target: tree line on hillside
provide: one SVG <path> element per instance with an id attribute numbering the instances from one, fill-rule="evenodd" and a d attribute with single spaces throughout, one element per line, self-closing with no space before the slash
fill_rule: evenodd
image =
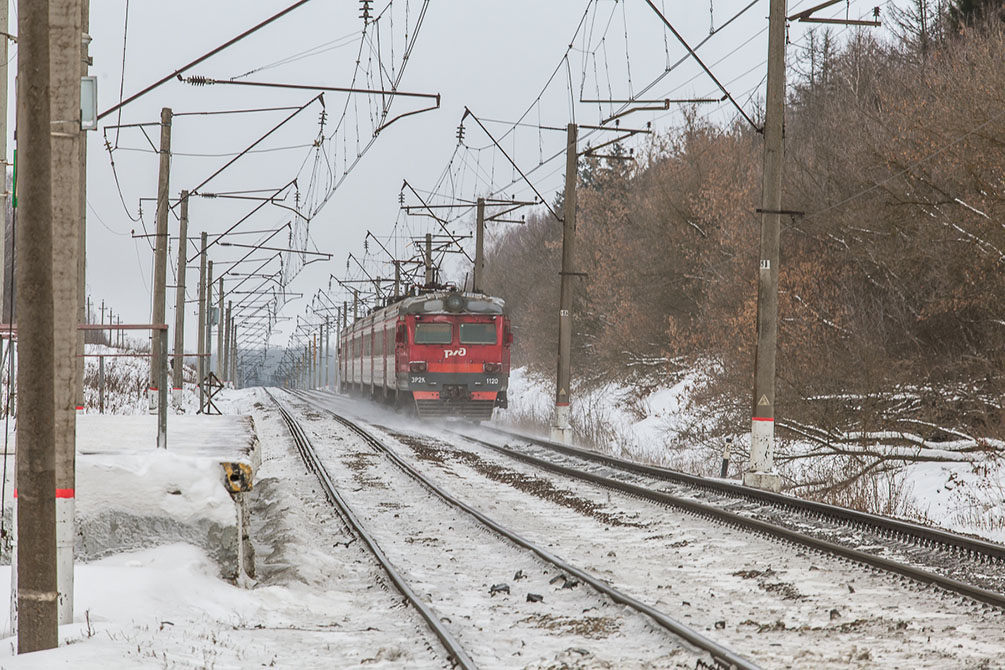
<path id="1" fill-rule="evenodd" d="M 972 436 L 976 448 L 986 448 L 980 438 L 1001 435 L 1005 381 L 1005 110 L 1005 12 L 1001 0 L 968 0 L 945 5 L 919 0 L 895 17 L 898 38 L 883 40 L 867 30 L 855 30 L 840 44 L 831 30 L 816 30 L 790 69 L 786 117 L 783 209 L 804 212 L 783 221 L 780 272 L 777 409 L 782 433 L 833 445 L 839 438 L 899 430 L 936 443 Z M 576 291 L 574 368 L 582 384 L 629 376 L 641 385 L 678 378 L 697 368 L 707 373 L 698 399 L 725 432 L 742 426 L 750 411 L 755 327 L 762 136 L 745 124 L 710 124 L 691 109 L 680 126 L 655 139 L 646 158 L 637 162 L 585 160 L 580 163 L 576 270 L 586 273 Z M 539 215 L 508 233 L 487 254 L 486 288 L 509 301 L 517 336 L 513 360 L 550 375 L 555 372 L 561 227 L 551 216 Z"/>

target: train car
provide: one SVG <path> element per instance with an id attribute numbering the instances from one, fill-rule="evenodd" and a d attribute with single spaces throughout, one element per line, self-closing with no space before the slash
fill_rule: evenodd
<path id="1" fill-rule="evenodd" d="M 413 405 L 422 417 L 456 416 L 477 420 L 490 420 L 495 407 L 506 408 L 512 334 L 503 299 L 475 293 L 464 293 L 453 290 L 438 290 L 405 298 L 373 312 L 344 329 L 339 338 L 340 387 L 343 392 L 356 393 L 401 406 Z"/>

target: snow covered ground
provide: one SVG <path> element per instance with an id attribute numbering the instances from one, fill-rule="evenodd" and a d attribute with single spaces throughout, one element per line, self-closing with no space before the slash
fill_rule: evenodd
<path id="1" fill-rule="evenodd" d="M 139 668 L 188 668 L 241 669 L 251 667 L 312 668 L 443 667 L 421 620 L 401 604 L 399 595 L 384 587 L 367 554 L 343 535 L 340 522 L 319 500 L 313 475 L 305 474 L 280 418 L 261 389 L 227 391 L 221 405 L 227 412 L 252 414 L 265 453 L 257 477 L 251 518 L 259 578 L 253 589 L 240 588 L 221 577 L 221 566 L 198 541 L 156 543 L 155 535 L 179 516 L 234 518 L 234 509 L 215 470 L 188 467 L 170 456 L 152 451 L 149 459 L 119 460 L 81 473 L 77 520 L 84 522 L 97 512 L 95 503 L 126 469 L 160 482 L 154 473 L 168 471 L 179 493 L 151 504 L 173 504 L 177 507 L 159 510 L 163 523 L 142 539 L 145 547 L 76 565 L 74 623 L 60 627 L 60 648 L 15 657 L 15 638 L 0 639 L 0 668 L 16 670 Z M 10 567 L 0 567 L 0 600 L 9 601 Z M 0 629 L 9 632 L 9 615 L 0 614 Z"/>
<path id="2" fill-rule="evenodd" d="M 769 540 L 575 480 L 567 480 L 501 456 L 450 433 L 367 406 L 332 398 L 326 401 L 339 410 L 378 424 L 369 430 L 398 442 L 395 451 L 457 496 L 511 529 L 595 574 L 620 589 L 665 612 L 767 668 L 980 668 L 1005 648 L 1000 613 L 979 613 L 979 607 L 895 576 Z M 432 513 L 426 523 L 412 528 L 415 535 L 440 537 L 443 532 Z M 613 636 L 601 645 L 616 648 L 620 640 Z M 645 658 L 642 644 L 634 658 Z M 590 641 L 576 645 L 592 649 Z"/>
<path id="3" fill-rule="evenodd" d="M 60 628 L 60 648 L 16 657 L 14 638 L 0 639 L 0 670 L 140 668 L 445 668 L 443 652 L 419 617 L 408 607 L 321 497 L 314 476 L 305 471 L 279 415 L 261 388 L 224 392 L 218 406 L 227 414 L 251 414 L 263 454 L 252 499 L 251 520 L 258 579 L 246 589 L 230 583 L 208 527 L 232 528 L 234 509 L 216 474 L 170 454 L 151 451 L 149 457 L 132 459 L 98 453 L 78 473 L 78 517 L 83 528 L 102 516 L 105 531 L 86 546 L 87 561 L 76 565 L 75 623 Z M 725 559 L 741 550 L 745 540 L 724 534 L 719 552 L 689 553 L 702 534 L 693 521 L 680 519 L 673 538 L 653 527 L 639 547 L 626 534 L 636 529 L 603 522 L 594 531 L 607 537 L 603 543 L 591 543 L 593 532 L 571 531 L 552 537 L 548 530 L 525 524 L 537 513 L 512 491 L 487 489 L 472 476 L 470 484 L 451 483 L 475 495 L 494 497 L 487 509 L 545 544 L 556 542 L 585 551 L 589 567 L 675 611 L 716 636 L 723 631 L 699 607 L 701 586 L 684 587 L 688 571 L 714 571 L 722 577 L 716 596 L 738 603 L 744 593 L 761 593 L 766 610 L 751 618 L 736 603 L 723 619 L 737 640 L 778 637 L 802 621 L 818 655 L 788 655 L 794 668 L 807 659 L 841 662 L 825 655 L 844 636 L 843 625 L 869 629 L 884 639 L 881 657 L 900 659 L 898 645 L 923 645 L 924 629 L 883 628 L 887 619 L 906 616 L 902 611 L 884 611 L 883 594 L 894 603 L 887 584 L 868 574 L 855 583 L 856 599 L 843 596 L 847 584 L 826 580 L 818 562 L 800 557 L 773 562 L 768 573 L 745 578 Z M 676 431 L 696 419 L 687 412 L 691 379 L 638 398 L 627 388 L 609 387 L 581 399 L 576 405 L 583 426 L 595 426 L 594 439 L 613 437 L 614 451 L 648 461 L 707 467 L 707 455 L 680 450 Z M 1003 474 L 994 462 L 966 463 L 915 464 L 907 470 L 917 506 L 949 527 L 978 530 L 983 508 L 965 505 L 978 492 L 1000 505 Z M 491 660 L 486 667 L 616 669 L 631 653 L 609 648 L 613 641 L 596 641 L 600 654 L 580 645 L 574 649 L 552 645 L 547 655 L 528 653 Z M 512 409 L 502 415 L 526 424 L 548 425 L 553 389 L 516 371 L 511 384 Z M 965 622 L 956 606 L 948 602 L 939 613 L 939 624 L 959 626 L 961 643 L 974 645 L 974 656 L 993 654 L 993 641 L 982 624 Z M 618 510 L 630 525 L 641 505 L 581 491 L 580 495 L 605 512 Z M 141 534 L 133 521 L 116 527 L 107 502 L 140 518 L 160 518 Z M 572 510 L 541 503 L 556 524 L 576 528 Z M 122 486 L 123 475 L 161 482 L 156 492 Z M 9 600 L 10 567 L 0 567 L 0 600 Z M 201 536 L 168 532 L 176 522 L 188 527 L 206 524 Z M 782 581 L 813 599 L 786 601 Z M 680 567 L 669 582 L 649 578 L 672 564 Z M 140 365 L 123 364 L 128 379 L 144 380 Z M 122 412 L 145 408 L 143 399 L 114 405 Z M 9 617 L 0 613 L 0 633 L 9 631 Z M 822 646 L 832 628 L 837 641 L 830 647 Z M 192 410 L 195 400 L 187 388 L 185 409 Z M 460 598 L 455 609 L 461 613 L 470 603 Z M 396 490 L 388 489 L 389 502 L 399 502 Z M 942 648 L 937 653 L 954 659 L 954 650 Z M 390 524 L 383 530 L 389 539 L 396 533 Z M 606 543 L 622 546 L 608 555 Z M 834 607 L 812 606 L 830 600 Z M 506 641 L 512 654 L 516 638 Z M 460 464 L 454 473 L 468 474 Z"/>
<path id="4" fill-rule="evenodd" d="M 947 460 L 910 463 L 892 474 L 869 483 L 877 489 L 873 499 L 885 506 L 893 499 L 895 509 L 871 509 L 1000 542 L 1005 542 L 1005 459 L 982 452 L 963 452 L 952 444 L 903 446 L 903 442 L 918 442 L 910 435 L 897 433 L 875 437 L 879 442 L 872 450 L 943 457 Z M 704 448 L 696 448 L 691 439 L 681 439 L 682 431 L 701 432 L 702 416 L 690 405 L 691 394 L 700 380 L 699 375 L 691 375 L 678 382 L 643 393 L 630 385 L 610 384 L 573 397 L 573 423 L 580 438 L 620 456 L 699 474 L 718 474 L 723 440 L 710 438 Z M 547 436 L 553 410 L 553 381 L 533 376 L 521 367 L 512 372 L 509 387 L 510 409 L 497 413 L 495 421 Z M 791 453 L 806 452 L 815 446 L 807 442 L 789 441 L 784 447 Z M 778 467 L 798 481 L 802 465 L 798 462 Z M 749 444 L 749 431 L 733 436 L 734 444 Z M 740 468 L 735 448 L 730 473 L 736 478 Z M 1005 453 L 1005 445 L 997 444 L 1000 454 Z"/>

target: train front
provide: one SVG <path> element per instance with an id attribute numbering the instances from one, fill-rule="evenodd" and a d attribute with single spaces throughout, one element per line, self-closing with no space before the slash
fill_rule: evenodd
<path id="1" fill-rule="evenodd" d="M 406 299 L 399 314 L 404 323 L 407 341 L 398 347 L 397 367 L 399 387 L 411 392 L 419 415 L 425 417 L 457 416 L 477 420 L 489 420 L 495 407 L 506 407 L 512 336 L 504 302 L 500 299 L 483 295 L 454 292 L 439 292 Z"/>

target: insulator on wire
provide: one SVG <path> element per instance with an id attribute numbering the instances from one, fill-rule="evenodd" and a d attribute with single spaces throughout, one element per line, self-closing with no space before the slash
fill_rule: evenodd
<path id="1" fill-rule="evenodd" d="M 371 18 L 371 13 L 370 15 L 372 0 L 360 0 L 360 8 L 361 14 L 359 18 L 361 18 L 364 20 L 364 24 L 368 24 Z"/>
<path id="2" fill-rule="evenodd" d="M 463 143 L 465 133 L 465 129 L 462 123 L 458 125 L 456 136 L 458 140 L 458 143 Z"/>

